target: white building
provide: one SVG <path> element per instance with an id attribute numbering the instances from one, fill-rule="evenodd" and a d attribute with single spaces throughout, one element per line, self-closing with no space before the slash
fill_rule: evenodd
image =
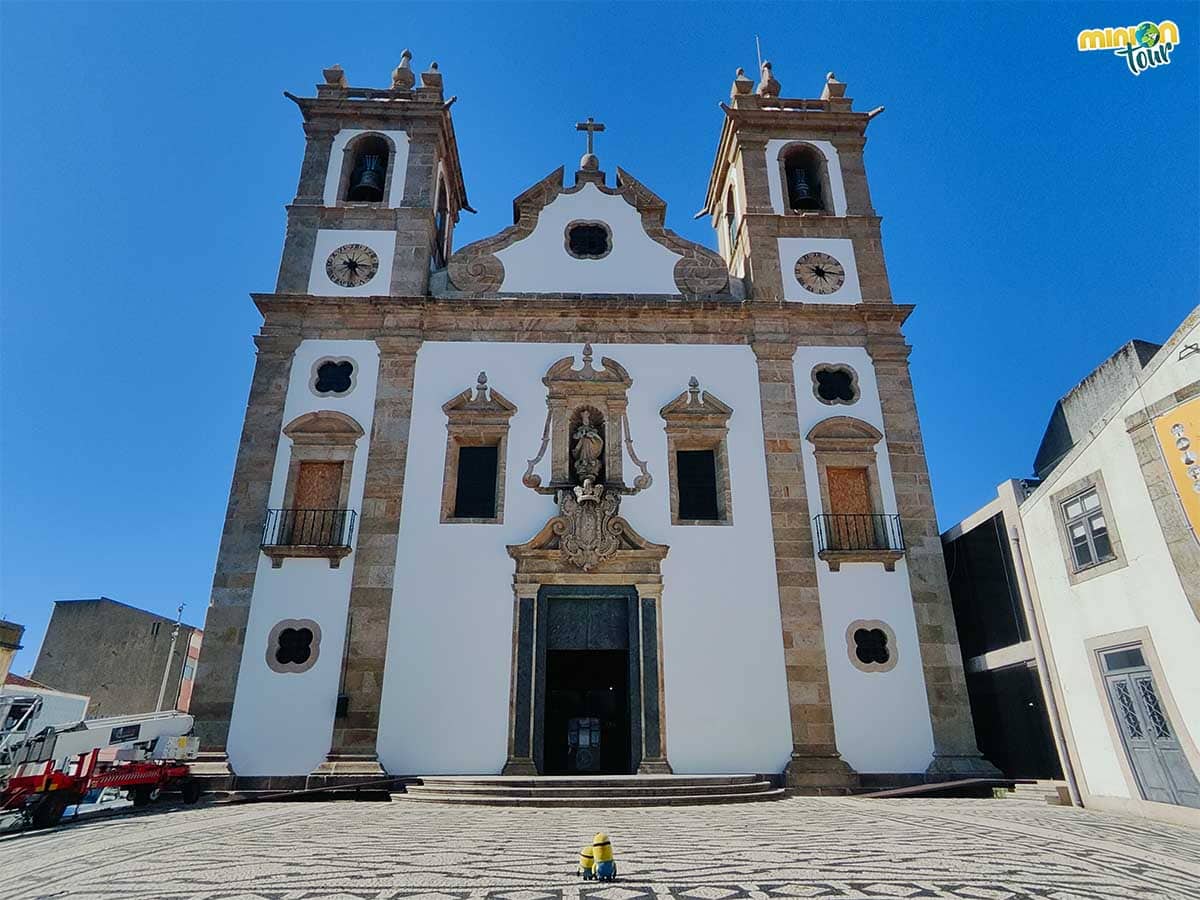
<path id="1" fill-rule="evenodd" d="M 571 185 L 560 167 L 515 198 L 513 226 L 455 251 L 452 226 L 468 203 L 451 117 L 436 68 L 415 79 L 405 58 L 388 89 L 351 88 L 335 66 L 313 98 L 297 98 L 308 140 L 275 293 L 253 295 L 264 320 L 192 706 L 212 773 L 231 773 L 240 787 L 302 785 L 309 779 L 452 773 L 782 773 L 796 790 L 848 790 L 860 785 L 993 772 L 974 744 L 901 326 L 912 308 L 892 301 L 862 159 L 869 114 L 856 112 L 831 74 L 819 99 L 784 100 L 768 66 L 758 87 L 739 73 L 724 116 L 706 202 L 720 254 L 667 230 L 665 203 L 622 168 L 611 182 L 589 143 Z"/>
<path id="2" fill-rule="evenodd" d="M 947 547 L 997 513 L 1005 517 L 1008 551 L 1026 579 L 1020 594 L 1035 623 L 1030 640 L 991 652 L 999 667 L 1034 660 L 1040 636 L 1051 721 L 1065 770 L 1084 805 L 1200 824 L 1200 751 L 1200 513 L 1200 310 L 1195 310 L 1158 350 L 1141 342 L 1129 343 L 1059 403 L 1038 456 L 1042 482 L 1027 495 L 1018 482 L 1003 483 L 996 501 L 946 533 Z"/>

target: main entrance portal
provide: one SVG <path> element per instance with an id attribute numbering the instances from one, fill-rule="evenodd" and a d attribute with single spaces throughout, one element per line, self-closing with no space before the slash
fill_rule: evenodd
<path id="1" fill-rule="evenodd" d="M 627 650 L 549 650 L 547 655 L 546 678 L 544 770 L 546 774 L 630 774 L 630 734 Z"/>

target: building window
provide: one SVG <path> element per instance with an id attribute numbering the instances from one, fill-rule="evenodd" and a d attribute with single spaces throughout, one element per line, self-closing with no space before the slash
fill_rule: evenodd
<path id="1" fill-rule="evenodd" d="M 159 633 L 161 623 L 156 621 L 152 623 L 150 629 L 152 637 L 156 637 Z"/>
<path id="2" fill-rule="evenodd" d="M 354 203 L 381 203 L 386 195 L 391 154 L 389 141 L 381 135 L 367 133 L 347 145 L 343 176 L 343 189 L 340 195 L 344 201 Z"/>
<path id="3" fill-rule="evenodd" d="M 872 673 L 889 671 L 895 668 L 897 662 L 896 637 L 892 628 L 884 622 L 877 620 L 857 620 L 849 624 L 846 632 L 847 650 L 852 665 L 861 671 Z"/>
<path id="4" fill-rule="evenodd" d="M 356 380 L 356 367 L 352 359 L 345 358 L 323 358 L 314 363 L 310 387 L 317 396 L 344 395 L 353 390 Z"/>
<path id="5" fill-rule="evenodd" d="M 291 450 L 282 508 L 269 510 L 261 547 L 277 569 L 287 557 L 326 558 L 335 569 L 350 552 L 356 515 L 349 507 L 350 484 L 357 441 L 365 432 L 352 417 L 339 412 L 324 410 L 301 415 L 283 428 L 283 434 L 291 440 Z"/>
<path id="6" fill-rule="evenodd" d="M 827 562 L 831 571 L 839 571 L 842 564 L 849 562 L 881 562 L 886 571 L 893 571 L 897 560 L 903 555 L 904 545 L 898 516 L 884 509 L 875 447 L 884 438 L 880 431 L 866 421 L 846 416 L 834 416 L 820 422 L 809 431 L 806 439 L 812 444 L 821 498 L 821 510 L 812 520 L 819 558 Z"/>
<path id="7" fill-rule="evenodd" d="M 809 144 L 794 144 L 784 148 L 780 156 L 785 193 L 788 210 L 794 212 L 824 211 L 828 208 L 826 202 L 826 160 L 821 152 Z"/>
<path id="8" fill-rule="evenodd" d="M 698 379 L 692 377 L 686 390 L 660 410 L 668 440 L 668 467 L 670 487 L 671 520 L 673 525 L 732 525 L 732 503 L 727 442 L 728 424 L 732 409 L 710 393 L 700 390 Z"/>
<path id="9" fill-rule="evenodd" d="M 498 445 L 479 446 L 461 446 L 458 451 L 457 481 L 453 517 L 458 518 L 474 518 L 491 519 L 496 517 Z"/>
<path id="10" fill-rule="evenodd" d="M 612 237 L 608 226 L 601 222 L 588 221 L 570 222 L 565 231 L 565 243 L 567 251 L 571 256 L 581 259 L 601 259 L 608 255 L 612 248 Z"/>
<path id="11" fill-rule="evenodd" d="M 711 449 L 696 450 L 676 450 L 676 471 L 678 479 L 679 503 L 679 518 L 687 520 L 719 520 L 716 468 L 716 452 Z"/>
<path id="12" fill-rule="evenodd" d="M 1096 490 L 1092 488 L 1062 504 L 1063 518 L 1072 547 L 1076 570 L 1113 558 L 1112 547 L 1100 499 Z"/>
<path id="13" fill-rule="evenodd" d="M 1095 472 L 1074 482 L 1051 496 L 1061 546 L 1066 564 L 1069 582 L 1073 585 L 1125 566 L 1126 562 L 1116 525 L 1112 518 L 1112 509 L 1101 473 Z"/>
<path id="14" fill-rule="evenodd" d="M 438 188 L 438 195 L 435 210 L 434 248 L 431 263 L 435 269 L 444 268 L 450 253 L 450 215 L 446 192 L 445 180 L 439 179 Z"/>
<path id="15" fill-rule="evenodd" d="M 273 671 L 280 673 L 302 673 L 312 668 L 318 658 L 321 638 L 321 629 L 315 621 L 304 619 L 288 620 L 277 623 L 271 630 L 268 636 L 266 659 L 268 667 Z"/>
<path id="16" fill-rule="evenodd" d="M 812 368 L 811 375 L 814 396 L 821 402 L 827 405 L 849 405 L 858 401 L 860 395 L 857 372 L 848 365 L 838 364 L 822 364 Z"/>
<path id="17" fill-rule="evenodd" d="M 728 250 L 728 260 L 732 262 L 735 250 L 738 224 L 735 193 L 732 185 L 728 190 L 725 205 L 725 214 Z"/>
<path id="18" fill-rule="evenodd" d="M 442 406 L 447 418 L 447 443 L 440 522 L 450 524 L 502 524 L 503 514 L 507 439 L 510 419 L 517 408 L 489 385 L 486 373 L 480 372 L 474 389 L 469 388 Z"/>

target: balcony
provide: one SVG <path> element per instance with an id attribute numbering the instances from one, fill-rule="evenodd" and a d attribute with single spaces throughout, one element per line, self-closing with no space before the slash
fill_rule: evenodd
<path id="1" fill-rule="evenodd" d="M 331 568 L 338 568 L 341 560 L 351 552 L 356 513 L 347 509 L 269 509 L 260 548 L 271 560 L 273 568 L 280 568 L 285 558 L 327 558 Z"/>
<path id="2" fill-rule="evenodd" d="M 904 555 L 904 542 L 899 515 L 875 514 L 821 514 L 813 518 L 813 530 L 819 558 L 827 562 L 831 571 L 838 572 L 843 562 L 881 562 L 886 571 L 894 571 L 896 562 Z"/>

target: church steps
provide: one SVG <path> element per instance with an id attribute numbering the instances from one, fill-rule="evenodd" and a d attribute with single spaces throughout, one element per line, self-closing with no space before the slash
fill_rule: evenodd
<path id="1" fill-rule="evenodd" d="M 770 781 L 752 775 L 703 777 L 681 776 L 602 777 L 496 778 L 428 778 L 407 786 L 406 793 L 394 795 L 395 799 L 436 803 L 496 806 L 584 807 L 686 805 L 728 803 L 778 799 L 785 793 Z"/>

